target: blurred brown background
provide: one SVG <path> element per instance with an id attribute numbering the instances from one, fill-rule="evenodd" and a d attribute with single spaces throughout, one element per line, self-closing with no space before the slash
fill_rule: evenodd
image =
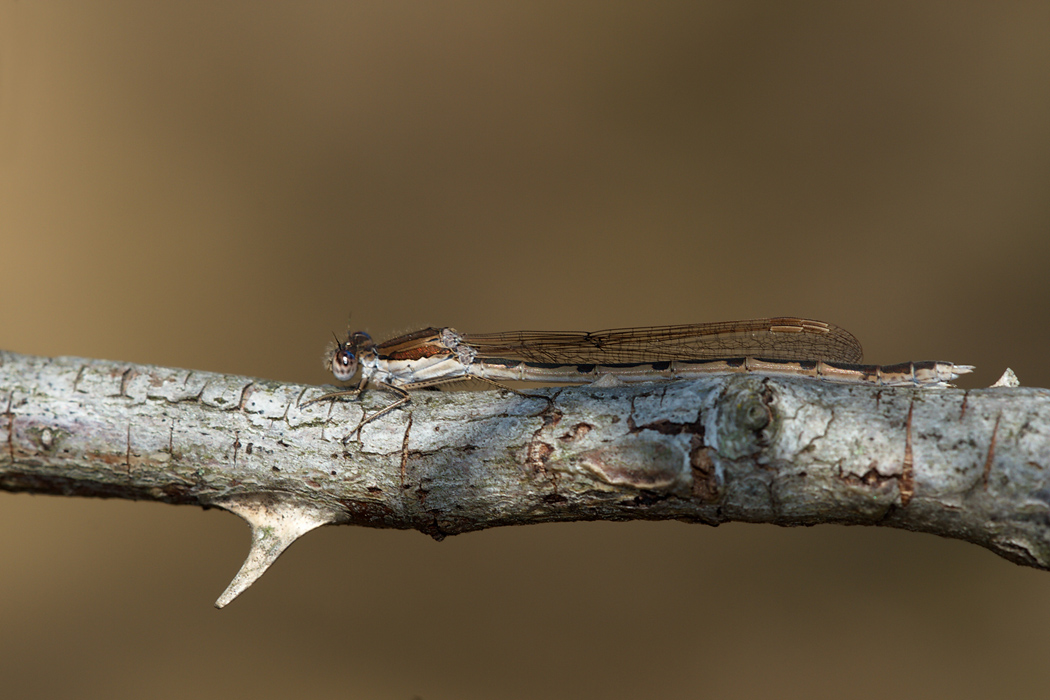
<path id="1" fill-rule="evenodd" d="M 480 332 L 520 328 L 587 329 L 794 314 L 838 322 L 862 338 L 870 362 L 940 359 L 979 365 L 968 387 L 986 386 L 1010 365 L 1027 385 L 1050 386 L 1050 279 L 1050 4 L 887 2 L 863 9 L 844 3 L 11 2 L 0 2 L 0 347 L 25 353 L 98 357 L 323 384 L 320 350 L 347 319 L 379 338 L 432 323 Z M 248 528 L 231 514 L 163 505 L 0 494 L 0 673 L 6 697 L 628 698 L 764 697 L 1044 697 L 1050 678 L 1050 574 L 1018 567 L 974 546 L 906 532 L 854 528 L 585 523 L 487 531 L 437 543 L 417 533 L 329 527 L 298 542 L 258 584 L 221 613 L 210 607 L 247 554 Z"/>

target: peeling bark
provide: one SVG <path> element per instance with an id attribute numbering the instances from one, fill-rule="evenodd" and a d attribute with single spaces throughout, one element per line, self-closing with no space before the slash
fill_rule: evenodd
<path id="1" fill-rule="evenodd" d="M 0 352 L 0 489 L 72 496 L 115 497 L 224 508 L 245 517 L 254 531 L 249 558 L 217 604 L 222 607 L 247 587 L 301 534 L 326 523 L 419 530 L 436 538 L 495 526 L 578 520 L 674 519 L 715 525 L 732 520 L 793 526 L 826 523 L 891 526 L 963 539 L 988 548 L 1019 564 L 1050 570 L 1050 391 L 1005 384 L 987 389 L 892 388 L 744 374 L 654 384 L 539 390 L 554 400 L 502 391 L 414 393 L 411 403 L 357 429 L 363 417 L 390 401 L 384 392 L 368 391 L 359 399 L 301 405 L 325 389 L 228 375 L 74 358 L 40 358 Z"/>

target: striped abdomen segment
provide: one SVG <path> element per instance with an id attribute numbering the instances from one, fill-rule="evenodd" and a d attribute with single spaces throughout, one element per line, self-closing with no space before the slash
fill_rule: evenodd
<path id="1" fill-rule="evenodd" d="M 945 386 L 960 375 L 972 372 L 973 366 L 936 361 L 907 362 L 893 365 L 862 365 L 820 361 L 776 360 L 745 357 L 713 360 L 677 360 L 647 363 L 585 364 L 577 365 L 524 362 L 494 358 L 475 358 L 466 374 L 496 381 L 527 381 L 557 384 L 587 384 L 607 374 L 625 382 L 638 382 L 697 378 L 711 374 L 749 372 L 765 375 L 798 376 L 836 382 L 872 384 L 884 386 Z"/>

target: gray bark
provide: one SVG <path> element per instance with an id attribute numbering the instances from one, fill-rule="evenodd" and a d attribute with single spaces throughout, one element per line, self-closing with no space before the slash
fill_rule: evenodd
<path id="1" fill-rule="evenodd" d="M 0 488 L 11 491 L 151 500 L 229 509 L 245 518 L 254 530 L 248 560 L 216 605 L 223 606 L 251 584 L 293 540 L 317 526 L 336 523 L 419 530 L 436 538 L 496 526 L 572 520 L 676 519 L 713 525 L 733 520 L 790 526 L 826 523 L 890 526 L 962 539 L 988 548 L 1019 564 L 1050 570 L 1050 390 L 1003 387 L 985 389 L 891 388 L 743 374 L 621 387 L 595 386 L 536 390 L 554 401 L 502 391 L 413 393 L 412 403 L 356 430 L 363 417 L 393 400 L 383 391 L 367 391 L 361 398 L 300 405 L 326 389 L 203 372 L 73 358 L 42 358 L 0 352 Z"/>

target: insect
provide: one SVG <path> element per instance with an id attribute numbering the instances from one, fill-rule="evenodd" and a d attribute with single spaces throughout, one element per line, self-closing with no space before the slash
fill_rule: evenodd
<path id="1" fill-rule="evenodd" d="M 622 382 L 645 382 L 693 378 L 714 373 L 742 372 L 809 377 L 829 381 L 897 386 L 904 385 L 943 386 L 974 367 L 938 361 L 909 362 L 886 366 L 858 364 L 864 355 L 859 341 L 846 330 L 826 322 L 790 317 L 762 319 L 667 326 L 623 328 L 592 332 L 520 331 L 480 334 L 460 333 L 451 328 L 427 328 L 376 344 L 368 334 L 356 330 L 330 347 L 325 362 L 338 381 L 347 382 L 360 373 L 358 387 L 330 393 L 303 404 L 359 394 L 367 386 L 380 387 L 396 395 L 396 400 L 363 420 L 361 426 L 409 402 L 411 390 L 476 379 L 505 388 L 500 381 L 587 384 L 609 375 Z"/>

